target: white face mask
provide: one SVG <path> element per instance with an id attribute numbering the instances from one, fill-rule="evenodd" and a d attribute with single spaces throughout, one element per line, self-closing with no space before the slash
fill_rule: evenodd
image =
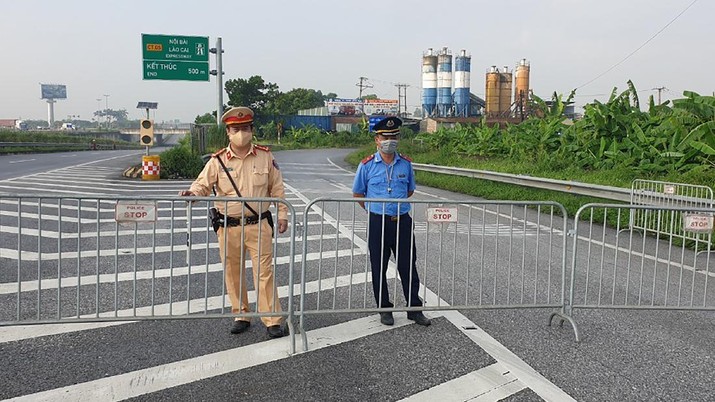
<path id="1" fill-rule="evenodd" d="M 387 154 L 392 154 L 396 152 L 396 149 L 398 144 L 398 140 L 391 140 L 385 139 L 380 142 L 379 147 L 380 151 Z"/>
<path id="2" fill-rule="evenodd" d="M 244 130 L 246 131 L 241 131 L 230 134 L 230 141 L 235 147 L 241 148 L 247 146 L 251 141 L 253 136 L 251 130 Z"/>

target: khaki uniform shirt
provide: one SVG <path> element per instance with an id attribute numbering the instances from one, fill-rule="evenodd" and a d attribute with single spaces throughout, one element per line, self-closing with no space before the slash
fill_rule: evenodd
<path id="1" fill-rule="evenodd" d="M 237 197 L 237 194 L 217 158 L 221 158 L 242 196 L 247 198 L 258 197 L 285 198 L 285 193 L 282 175 L 269 149 L 263 146 L 252 144 L 248 153 L 243 156 L 236 156 L 229 146 L 219 151 L 208 161 L 200 174 L 190 187 L 190 191 L 198 196 L 208 196 L 212 193 L 211 188 L 215 186 L 218 197 Z M 225 215 L 233 217 L 241 217 L 244 212 L 248 216 L 252 216 L 251 211 L 240 203 L 228 202 L 228 212 L 225 211 L 227 202 L 218 201 L 214 204 L 218 210 Z M 271 203 L 265 202 L 250 202 L 251 207 L 259 214 L 268 210 Z M 278 219 L 287 219 L 288 209 L 286 205 L 278 202 Z"/>

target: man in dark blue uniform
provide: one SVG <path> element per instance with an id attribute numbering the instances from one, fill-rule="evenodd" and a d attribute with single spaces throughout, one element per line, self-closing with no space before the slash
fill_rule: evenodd
<path id="1" fill-rule="evenodd" d="M 422 301 L 419 297 L 419 279 L 416 267 L 416 248 L 414 244 L 413 223 L 409 212 L 411 207 L 409 202 L 379 202 L 359 201 L 362 208 L 367 208 L 369 215 L 368 245 L 372 272 L 372 284 L 376 302 L 379 308 L 390 308 L 395 306 L 390 302 L 386 274 L 390 253 L 395 255 L 397 268 L 408 307 L 422 306 Z M 416 186 L 411 160 L 396 152 L 402 121 L 396 117 L 388 117 L 375 124 L 374 129 L 377 152 L 363 160 L 357 169 L 352 191 L 355 198 L 380 199 L 393 198 L 401 201 L 413 195 Z M 406 316 L 420 325 L 430 325 L 430 320 L 420 311 L 409 311 Z M 391 312 L 380 313 L 381 324 L 394 325 L 394 319 Z"/>

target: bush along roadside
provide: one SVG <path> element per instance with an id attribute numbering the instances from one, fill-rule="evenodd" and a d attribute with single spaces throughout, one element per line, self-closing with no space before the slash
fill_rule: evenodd
<path id="1" fill-rule="evenodd" d="M 358 133 L 342 132 L 325 132 L 314 126 L 308 126 L 300 128 L 292 128 L 286 131 L 279 142 L 275 133 L 270 130 L 275 130 L 275 125 L 271 122 L 255 129 L 254 143 L 267 146 L 273 151 L 296 149 L 345 147 L 356 147 L 373 142 L 373 135 L 368 133 L 366 124 Z M 160 154 L 161 172 L 161 179 L 192 179 L 198 176 L 203 166 L 202 156 L 216 151 L 227 146 L 227 139 L 224 125 L 206 125 L 204 136 L 205 146 L 205 152 L 201 153 L 199 147 L 199 138 L 191 136 L 181 140 L 178 146 Z M 414 135 L 411 130 L 406 130 L 403 135 L 409 137 Z"/>
<path id="2" fill-rule="evenodd" d="M 401 140 L 398 150 L 412 158 L 414 162 L 492 171 L 629 188 L 634 179 L 656 180 L 713 187 L 715 180 L 715 97 L 684 92 L 685 98 L 655 106 L 651 96 L 648 111 L 641 111 L 636 89 L 629 83 L 629 90 L 618 94 L 615 90 L 607 103 L 596 103 L 586 106 L 584 117 L 572 123 L 566 122 L 562 115 L 565 102 L 556 94 L 550 107 L 536 98 L 537 115 L 517 125 L 510 125 L 502 129 L 482 123 L 474 125 L 458 125 L 452 129 L 443 128 L 434 133 L 421 133 L 414 142 Z M 590 202 L 615 203 L 611 200 L 601 200 L 554 191 L 540 190 L 481 180 L 422 172 L 416 172 L 418 183 L 494 200 L 535 201 L 554 201 L 563 205 L 572 217 L 579 207 Z M 356 166 L 363 157 L 375 152 L 375 145 L 368 145 L 348 156 L 345 160 Z"/>
<path id="3" fill-rule="evenodd" d="M 198 176 L 204 165 L 201 155 L 192 152 L 190 138 L 187 137 L 179 141 L 179 145 L 161 153 L 160 155 L 160 163 L 161 167 L 160 174 L 160 179 L 192 179 Z"/>

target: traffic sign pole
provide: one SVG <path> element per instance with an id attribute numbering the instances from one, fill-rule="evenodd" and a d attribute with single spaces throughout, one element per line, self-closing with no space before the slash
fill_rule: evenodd
<path id="1" fill-rule="evenodd" d="M 150 115 L 149 108 L 145 108 L 146 112 L 147 119 L 150 119 Z M 149 156 L 149 147 L 148 144 L 145 148 L 145 155 Z"/>
<path id="2" fill-rule="evenodd" d="M 222 40 L 219 36 L 216 41 L 216 57 L 217 75 L 216 73 L 217 81 L 218 100 L 217 115 L 217 126 L 220 126 L 221 122 L 221 118 L 223 114 L 223 81 L 222 77 L 223 73 L 222 68 Z"/>

